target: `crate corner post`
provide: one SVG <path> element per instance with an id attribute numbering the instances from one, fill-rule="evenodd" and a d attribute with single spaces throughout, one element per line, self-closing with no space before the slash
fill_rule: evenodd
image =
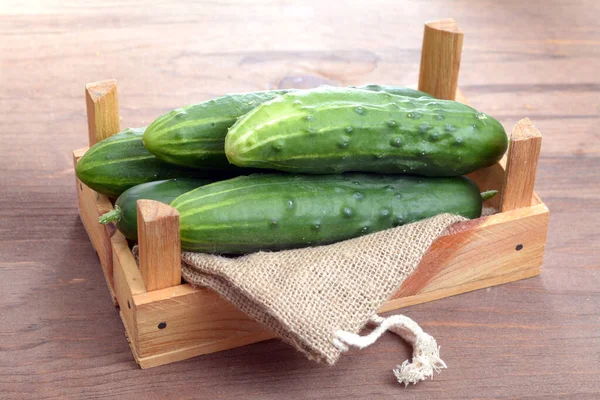
<path id="1" fill-rule="evenodd" d="M 167 288 L 181 284 L 181 252 L 179 225 L 179 214 L 177 210 L 164 203 L 151 200 L 137 200 L 137 221 L 140 269 L 147 292 Z"/>
<path id="2" fill-rule="evenodd" d="M 75 179 L 80 217 L 94 249 L 98 255 L 113 303 L 118 306 L 113 277 L 113 256 L 111 239 L 116 229 L 114 224 L 102 225 L 98 223 L 98 218 L 105 213 L 113 209 L 112 203 L 108 197 L 96 192 L 81 182 L 76 175 Z M 101 140 L 119 132 L 120 126 L 116 83 L 114 79 L 85 84 L 85 89 L 88 129 L 89 147 Z M 74 168 L 89 148 L 84 148 L 73 151 Z"/>
<path id="3" fill-rule="evenodd" d="M 451 100 L 455 100 L 457 88 L 463 40 L 463 32 L 453 19 L 442 19 L 425 23 L 421 56 L 418 89 L 431 95 L 438 99 Z"/>
<path id="4" fill-rule="evenodd" d="M 113 135 L 120 131 L 120 122 L 118 98 L 117 87 L 117 83 L 115 79 L 110 79 L 101 81 L 89 83 L 85 85 L 85 92 L 88 124 L 89 142 L 90 147 L 96 143 Z"/>
<path id="5" fill-rule="evenodd" d="M 503 212 L 532 205 L 532 198 L 534 198 L 534 186 L 538 162 L 541 149 L 542 135 L 529 118 L 522 118 L 515 126 L 511 132 L 507 156 L 505 177 L 501 192 L 501 206 L 500 211 Z"/>

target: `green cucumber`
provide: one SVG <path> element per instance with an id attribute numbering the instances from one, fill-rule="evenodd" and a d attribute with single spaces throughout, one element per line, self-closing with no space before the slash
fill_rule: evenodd
<path id="1" fill-rule="evenodd" d="M 322 87 L 316 89 L 292 92 L 258 106 L 236 122 L 226 135 L 225 152 L 230 162 L 238 166 L 276 169 L 294 173 L 298 172 L 315 174 L 338 173 L 350 171 L 385 173 L 400 173 L 430 176 L 459 176 L 493 164 L 500 160 L 507 147 L 507 136 L 501 124 L 493 118 L 461 103 L 424 97 L 410 98 L 387 93 L 345 88 Z"/>
<path id="2" fill-rule="evenodd" d="M 233 168 L 225 156 L 224 144 L 227 131 L 239 118 L 259 105 L 295 90 L 291 89 L 232 94 L 225 95 L 215 99 L 187 106 L 173 110 L 159 117 L 147 127 L 144 137 L 144 144 L 148 150 L 158 158 L 172 164 L 196 168 Z M 428 94 L 412 89 L 401 87 L 385 85 L 365 85 L 357 88 L 371 91 L 384 92 L 411 97 L 429 96 Z"/>
<path id="3" fill-rule="evenodd" d="M 352 88 L 372 91 L 379 92 L 384 92 L 389 93 L 394 95 L 398 95 L 406 97 L 418 98 L 423 97 L 434 98 L 427 93 L 418 90 L 405 87 L 386 85 L 367 84 L 369 85 L 357 86 L 349 86 Z"/>
<path id="4" fill-rule="evenodd" d="M 133 240 L 137 240 L 137 200 L 144 199 L 153 200 L 168 204 L 177 197 L 185 193 L 212 182 L 211 180 L 185 179 L 176 179 L 165 180 L 145 183 L 130 188 L 123 192 L 117 199 L 115 203 L 115 209 L 101 216 L 99 222 L 103 224 L 107 224 L 111 222 L 115 222 L 118 229 L 128 239 Z"/>
<path id="5" fill-rule="evenodd" d="M 180 213 L 181 247 L 186 250 L 213 253 L 240 254 L 264 250 L 277 250 L 330 243 L 416 221 L 442 213 L 452 213 L 475 219 L 481 215 L 482 199 L 476 184 L 467 177 L 448 177 L 436 178 L 414 177 L 403 175 L 381 175 L 353 174 L 316 176 L 318 175 L 252 174 L 210 184 L 179 196 L 170 204 Z"/>
<path id="6" fill-rule="evenodd" d="M 77 177 L 86 185 L 99 193 L 112 197 L 117 197 L 131 187 L 147 182 L 172 178 L 211 178 L 215 180 L 236 175 L 235 173 L 209 170 L 199 170 L 179 167 L 162 162 L 146 150 L 142 142 L 144 128 L 133 128 L 116 134 L 92 146 L 78 162 L 75 169 Z M 238 168 L 239 174 L 244 172 Z"/>
<path id="7" fill-rule="evenodd" d="M 144 137 L 144 144 L 149 151 L 161 160 L 172 164 L 197 168 L 207 167 L 214 168 L 236 168 L 229 164 L 224 154 L 224 142 L 227 131 L 239 117 L 261 104 L 288 92 L 287 90 L 274 90 L 257 92 L 224 95 L 215 99 L 175 109 L 159 117 L 147 127 Z"/>

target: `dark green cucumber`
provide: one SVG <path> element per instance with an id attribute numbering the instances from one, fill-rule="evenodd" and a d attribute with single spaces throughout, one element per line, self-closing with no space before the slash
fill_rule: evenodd
<path id="1" fill-rule="evenodd" d="M 215 180 L 236 175 L 232 172 L 227 172 L 208 170 L 201 170 L 179 167 L 162 162 L 146 150 L 142 142 L 144 128 L 135 128 L 126 130 L 110 137 L 92 146 L 78 162 L 75 170 L 78 178 L 89 187 L 98 192 L 111 197 L 117 197 L 126 190 L 142 183 L 173 178 L 211 178 Z"/>
<path id="2" fill-rule="evenodd" d="M 237 254 L 266 250 L 277 250 L 330 243 L 416 221 L 442 213 L 458 214 L 468 218 L 476 218 L 481 215 L 482 199 L 476 184 L 467 177 L 427 178 L 421 177 L 356 174 L 318 176 L 314 175 L 253 174 L 210 184 L 187 193 L 175 199 L 170 205 L 180 212 L 181 245 L 183 249 L 203 252 Z"/>
<path id="3" fill-rule="evenodd" d="M 116 222 L 117 227 L 127 239 L 133 240 L 137 240 L 137 208 L 136 201 L 142 199 L 153 200 L 168 204 L 177 197 L 185 193 L 212 182 L 211 180 L 187 179 L 176 179 L 165 180 L 145 183 L 130 188 L 123 192 L 117 199 L 115 203 L 115 209 L 107 213 L 100 217 L 99 222 L 105 224 L 112 222 Z"/>
<path id="4" fill-rule="evenodd" d="M 261 104 L 288 92 L 287 90 L 274 90 L 257 92 L 224 95 L 215 99 L 191 105 L 173 110 L 159 117 L 147 127 L 144 137 L 144 144 L 149 151 L 163 161 L 178 165 L 199 168 L 205 167 L 216 168 L 232 168 L 224 155 L 224 142 L 227 131 L 239 117 Z"/>
<path id="5" fill-rule="evenodd" d="M 378 92 L 385 92 L 390 94 L 403 96 L 408 97 L 416 98 L 425 97 L 432 98 L 432 96 L 427 93 L 418 90 L 405 87 L 397 86 L 385 85 L 367 84 L 369 85 L 357 86 L 350 86 L 350 88 L 353 88 Z"/>
<path id="6" fill-rule="evenodd" d="M 239 118 L 259 105 L 278 97 L 294 90 L 290 89 L 233 94 L 224 95 L 215 99 L 191 105 L 173 110 L 157 118 L 146 130 L 144 137 L 144 144 L 149 151 L 161 160 L 172 164 L 196 168 L 210 167 L 215 168 L 232 168 L 224 154 L 224 144 L 227 131 Z M 402 87 L 384 85 L 365 85 L 358 88 L 378 92 L 384 92 L 411 97 L 430 96 L 423 92 Z"/>
<path id="7" fill-rule="evenodd" d="M 507 136 L 501 124 L 493 118 L 461 103 L 430 98 L 410 98 L 387 93 L 345 88 L 322 87 L 316 89 L 292 92 L 258 106 L 236 122 L 229 130 L 225 143 L 225 151 L 230 162 L 239 166 L 277 169 L 289 172 L 298 172 L 319 174 L 352 171 L 384 173 L 401 173 L 431 176 L 459 176 L 496 163 L 507 149 Z"/>

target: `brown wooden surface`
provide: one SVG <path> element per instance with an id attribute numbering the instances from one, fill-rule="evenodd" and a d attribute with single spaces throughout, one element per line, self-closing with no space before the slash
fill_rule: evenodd
<path id="1" fill-rule="evenodd" d="M 507 153 L 507 159 L 505 177 L 500 195 L 501 199 L 500 211 L 504 212 L 531 205 L 531 199 L 534 192 L 535 180 L 542 142 L 542 135 L 529 118 L 523 118 L 514 127 L 510 135 L 509 147 Z"/>
<path id="2" fill-rule="evenodd" d="M 439 99 L 455 100 L 455 96 L 457 88 L 464 34 L 454 19 L 449 18 L 432 21 L 427 21 L 424 26 L 420 66 L 418 89 L 430 94 Z"/>
<path id="3" fill-rule="evenodd" d="M 422 399 L 505 398 L 560 398 L 595 399 L 600 397 L 600 135 L 600 26 L 600 3 L 593 1 L 498 2 L 390 1 L 356 2 L 210 2 L 191 4 L 175 1 L 134 5 L 110 1 L 78 6 L 73 2 L 28 2 L 8 0 L 0 3 L 0 340 L 0 397 L 9 399 L 84 398 L 155 399 L 164 398 L 275 399 L 284 398 L 399 398 Z M 122 126 L 143 126 L 168 109 L 228 92 L 321 84 L 416 83 L 424 20 L 453 17 L 465 34 L 459 84 L 474 106 L 495 116 L 508 128 L 528 115 L 544 135 L 535 189 L 552 211 L 543 274 L 539 277 L 404 309 L 437 339 L 449 368 L 432 380 L 404 389 L 396 384 L 390 369 L 409 355 L 409 349 L 391 334 L 370 348 L 345 355 L 335 367 L 317 366 L 277 340 L 142 371 L 133 361 L 117 310 L 112 305 L 98 260 L 78 216 L 72 169 L 71 150 L 87 146 L 84 83 L 110 78 L 118 79 Z"/>
<path id="4" fill-rule="evenodd" d="M 178 211 L 166 204 L 152 200 L 137 200 L 137 224 L 139 251 L 139 260 L 140 270 L 147 292 L 176 286 L 181 284 L 181 253 L 179 219 Z"/>
<path id="5" fill-rule="evenodd" d="M 117 83 L 114 79 L 104 80 L 105 81 L 93 82 L 85 85 L 86 104 L 88 125 L 89 145 L 90 146 L 121 131 L 120 126 L 119 109 L 117 87 Z"/>

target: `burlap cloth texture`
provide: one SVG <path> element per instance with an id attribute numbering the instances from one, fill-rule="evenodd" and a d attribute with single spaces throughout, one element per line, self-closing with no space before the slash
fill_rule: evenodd
<path id="1" fill-rule="evenodd" d="M 383 304 L 416 268 L 434 240 L 443 234 L 449 226 L 465 218 L 456 215 L 442 214 L 425 220 L 329 245 L 274 252 L 259 252 L 235 258 L 191 252 L 182 252 L 182 273 L 185 280 L 195 286 L 209 287 L 233 303 L 250 316 L 263 324 L 312 360 L 333 364 L 338 360 L 342 351 L 339 345 L 335 346 L 335 333 L 339 331 L 358 333 Z"/>

